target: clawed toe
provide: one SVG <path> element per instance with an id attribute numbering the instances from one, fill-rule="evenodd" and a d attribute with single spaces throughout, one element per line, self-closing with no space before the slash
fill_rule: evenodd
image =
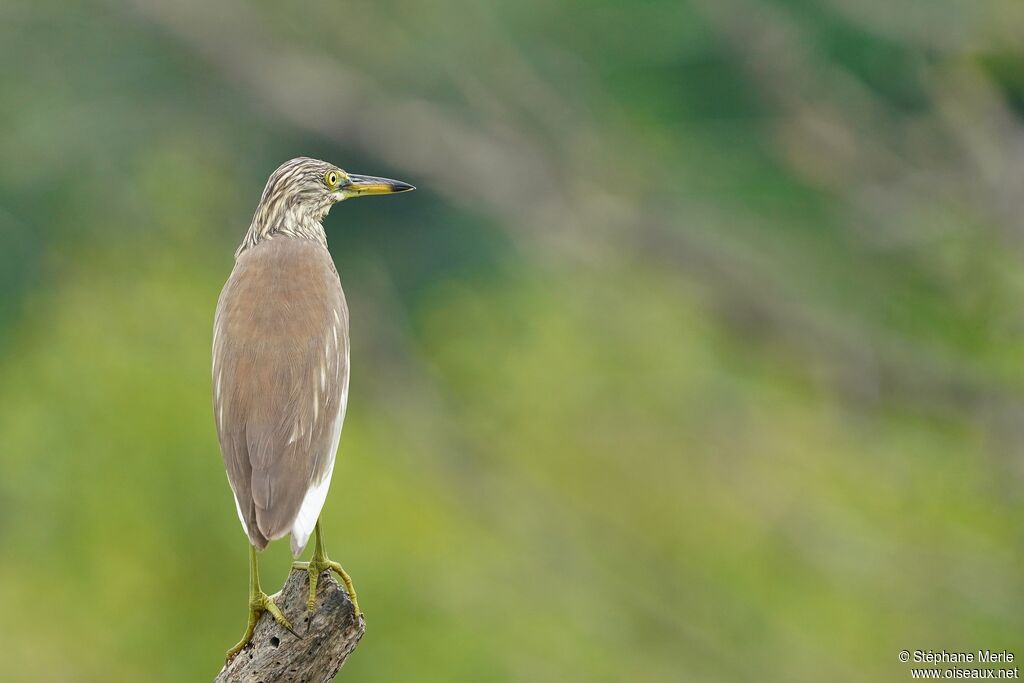
<path id="1" fill-rule="evenodd" d="M 249 607 L 249 622 L 241 640 L 226 653 L 226 661 L 230 661 L 237 654 L 251 641 L 256 627 L 263 612 L 269 612 L 277 623 L 297 638 L 303 638 L 293 628 L 288 620 L 271 598 L 264 593 L 259 592 L 251 599 Z"/>

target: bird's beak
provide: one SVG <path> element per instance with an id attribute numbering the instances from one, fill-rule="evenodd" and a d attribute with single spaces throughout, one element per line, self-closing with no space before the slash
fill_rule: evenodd
<path id="1" fill-rule="evenodd" d="M 401 181 L 378 177 L 354 174 L 348 174 L 347 182 L 343 183 L 341 188 L 347 197 L 400 193 L 417 189 L 412 185 Z"/>

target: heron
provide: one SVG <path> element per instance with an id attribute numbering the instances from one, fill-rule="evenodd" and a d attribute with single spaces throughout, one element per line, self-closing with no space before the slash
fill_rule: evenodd
<path id="1" fill-rule="evenodd" d="M 257 555 L 272 541 L 291 534 L 291 551 L 296 559 L 314 535 L 314 552 L 309 562 L 294 562 L 292 568 L 309 572 L 308 611 L 314 610 L 318 577 L 325 569 L 336 572 L 344 584 L 358 618 L 361 614 L 351 579 L 339 563 L 329 559 L 324 550 L 319 518 L 330 485 L 348 400 L 350 343 L 348 309 L 338 272 L 329 252 L 323 221 L 334 204 L 354 197 L 400 193 L 416 188 L 398 180 L 349 173 L 328 162 L 302 156 L 286 162 L 270 174 L 246 235 L 235 253 L 234 267 L 220 294 L 214 319 L 212 378 L 214 416 L 223 461 L 240 522 L 249 542 L 249 620 L 241 640 L 226 653 L 229 660 L 248 643 L 263 612 L 269 612 L 280 625 L 295 634 L 290 623 L 260 585 Z"/>

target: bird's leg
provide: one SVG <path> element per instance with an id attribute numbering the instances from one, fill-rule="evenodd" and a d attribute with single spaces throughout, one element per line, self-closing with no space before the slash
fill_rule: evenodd
<path id="1" fill-rule="evenodd" d="M 323 549 L 322 538 L 319 519 L 315 526 L 315 542 L 313 554 L 310 562 L 296 562 L 292 564 L 292 569 L 307 570 L 309 577 L 309 596 L 307 606 L 308 611 L 312 612 L 314 608 L 319 575 L 323 571 L 328 569 L 337 573 L 343 582 L 354 609 L 356 619 L 363 615 L 359 607 L 355 590 L 351 579 L 340 564 L 328 559 Z"/>
<path id="2" fill-rule="evenodd" d="M 240 641 L 227 652 L 226 659 L 229 660 L 242 650 L 252 637 L 256 626 L 263 612 L 269 612 L 280 625 L 297 637 L 301 637 L 296 634 L 291 625 L 271 598 L 261 590 L 256 552 L 255 546 L 250 545 L 250 573 L 248 607 L 249 611 L 249 616 L 247 628 Z"/>

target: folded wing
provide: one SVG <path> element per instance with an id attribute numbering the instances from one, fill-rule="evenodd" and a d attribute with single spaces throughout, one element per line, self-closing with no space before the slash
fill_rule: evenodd
<path id="1" fill-rule="evenodd" d="M 254 545 L 262 549 L 267 543 L 292 532 L 292 551 L 298 554 L 306 544 L 326 497 L 345 412 L 348 383 L 348 312 L 338 276 L 327 249 L 312 241 L 282 237 L 255 245 L 241 254 L 219 300 L 214 328 L 213 363 L 214 409 L 221 449 L 242 526 Z"/>

